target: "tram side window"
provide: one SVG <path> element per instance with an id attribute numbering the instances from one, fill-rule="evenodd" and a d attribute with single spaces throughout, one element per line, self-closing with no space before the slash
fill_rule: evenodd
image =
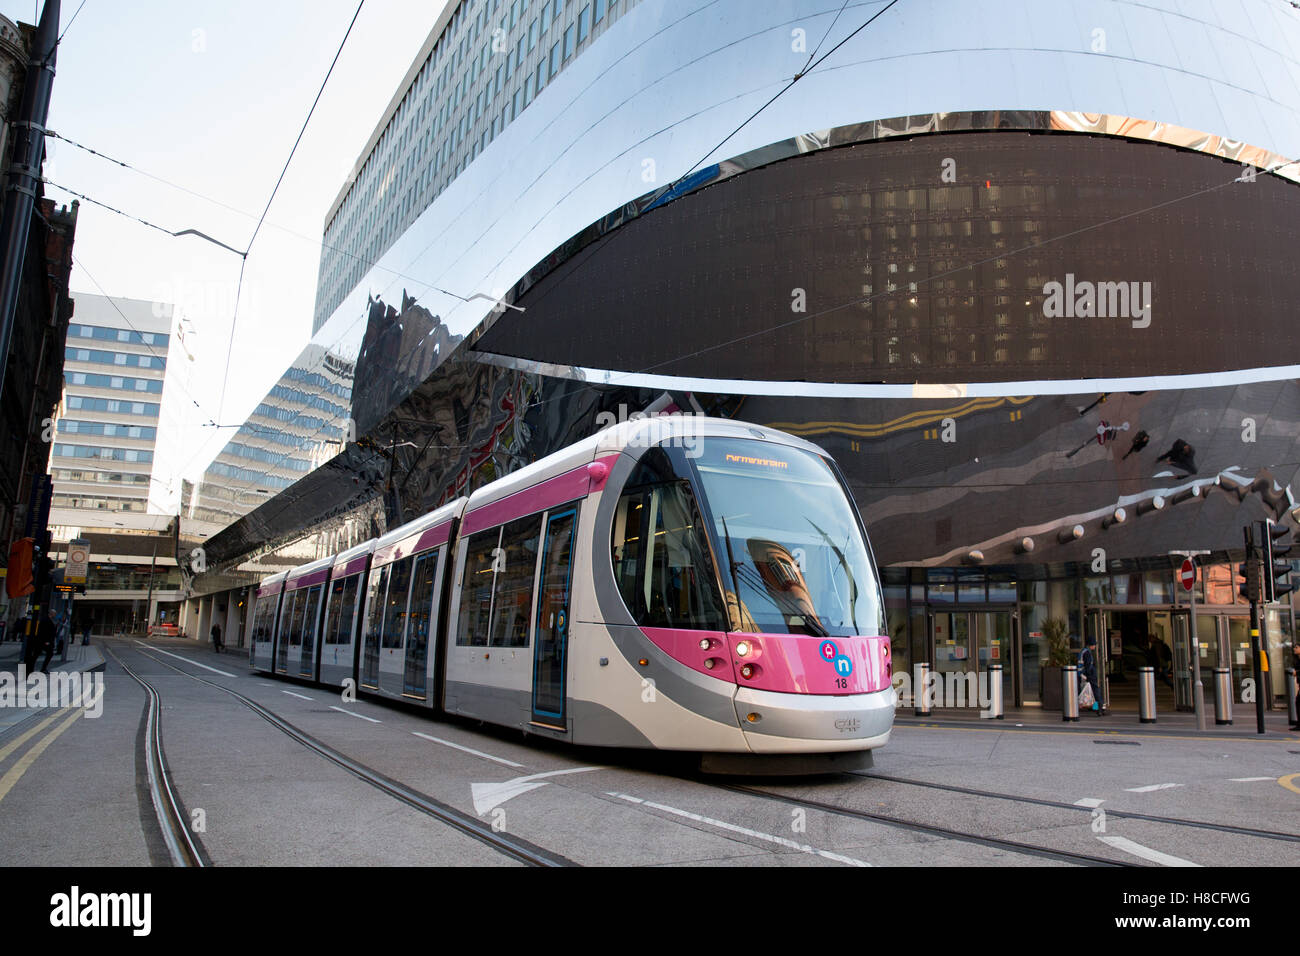
<path id="1" fill-rule="evenodd" d="M 326 631 L 323 643 L 328 645 L 342 643 L 339 639 L 343 592 L 345 581 L 339 580 L 331 584 L 329 597 L 327 603 Z"/>
<path id="2" fill-rule="evenodd" d="M 382 642 L 382 648 L 397 648 L 402 646 L 407 610 L 408 592 L 412 567 L 412 558 L 408 557 L 393 564 L 390 578 Z"/>
<path id="3" fill-rule="evenodd" d="M 410 634 L 419 641 L 427 641 L 430 630 L 430 625 L 435 597 L 435 580 L 439 550 L 435 549 L 418 556 L 414 573 L 409 611 L 410 625 Z"/>
<path id="4" fill-rule="evenodd" d="M 308 646 L 314 646 L 316 629 L 319 621 L 319 615 L 321 587 L 316 585 L 308 591 L 304 601 L 305 607 L 303 618 L 303 626 L 301 632 L 302 641 Z"/>
<path id="5" fill-rule="evenodd" d="M 345 580 L 339 624 L 335 639 L 338 644 L 351 644 L 353 640 L 353 633 L 355 624 L 356 608 L 361 579 L 361 575 L 354 575 Z"/>
<path id="6" fill-rule="evenodd" d="M 293 626 L 292 621 L 298 592 L 291 592 L 284 595 L 281 605 L 280 621 L 276 637 L 280 646 L 286 646 L 293 643 Z"/>
<path id="7" fill-rule="evenodd" d="M 612 544 L 613 572 L 621 594 L 636 623 L 642 626 L 716 630 L 726 630 L 727 620 L 718 591 L 703 522 L 689 484 L 679 479 L 661 480 L 667 460 L 657 449 L 645 455 L 648 460 L 629 481 L 615 511 Z"/>
<path id="8" fill-rule="evenodd" d="M 301 646 L 302 640 L 304 619 L 307 601 L 307 594 L 302 591 L 297 591 L 293 594 L 294 599 L 292 617 L 290 623 L 288 641 L 288 646 Z"/>
<path id="9" fill-rule="evenodd" d="M 500 539 L 500 528 L 493 528 L 468 537 L 466 545 L 466 558 L 462 576 L 457 641 L 458 646 L 486 646 L 488 642 L 488 628 L 494 577 L 494 555 Z"/>
<path id="10" fill-rule="evenodd" d="M 492 608 L 491 645 L 499 647 L 526 647 L 529 643 L 529 626 L 541 528 L 541 513 L 533 516 L 515 520 L 503 526 L 495 579 L 495 592 Z"/>
<path id="11" fill-rule="evenodd" d="M 370 571 L 367 595 L 366 611 L 365 642 L 367 646 L 374 644 L 377 648 L 384 607 L 387 582 L 391 564 Z"/>

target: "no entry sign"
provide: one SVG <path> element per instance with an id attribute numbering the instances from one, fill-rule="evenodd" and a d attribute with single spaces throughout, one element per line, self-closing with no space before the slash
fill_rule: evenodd
<path id="1" fill-rule="evenodd" d="M 1185 591 L 1191 591 L 1194 585 L 1196 576 L 1195 564 L 1190 558 L 1186 558 L 1182 564 L 1180 570 L 1179 577 Z"/>

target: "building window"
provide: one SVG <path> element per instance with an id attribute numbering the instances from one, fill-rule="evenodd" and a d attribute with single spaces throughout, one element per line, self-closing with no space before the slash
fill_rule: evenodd
<path id="1" fill-rule="evenodd" d="M 591 12 L 591 8 L 589 5 L 582 8 L 577 21 L 577 41 L 580 45 L 586 39 L 590 32 Z"/>
<path id="2" fill-rule="evenodd" d="M 575 39 L 575 26 L 571 23 L 566 29 L 564 33 L 564 48 L 563 57 L 566 62 L 571 56 L 575 46 L 574 37 Z"/>

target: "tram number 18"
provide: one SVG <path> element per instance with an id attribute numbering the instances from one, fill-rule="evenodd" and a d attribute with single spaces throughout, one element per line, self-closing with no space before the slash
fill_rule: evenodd
<path id="1" fill-rule="evenodd" d="M 842 689 L 847 689 L 848 684 L 847 679 L 842 677 L 836 679 L 836 684 L 837 688 Z"/>

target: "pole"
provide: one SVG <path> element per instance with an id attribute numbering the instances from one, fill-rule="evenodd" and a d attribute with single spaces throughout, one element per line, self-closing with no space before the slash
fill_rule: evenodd
<path id="1" fill-rule="evenodd" d="M 31 46 L 19 113 L 14 123 L 13 151 L 6 181 L 2 215 L 0 219 L 0 395 L 2 395 L 32 213 L 40 179 L 44 152 L 45 130 L 55 70 L 61 0 L 46 0 Z"/>
<path id="2" fill-rule="evenodd" d="M 1194 705 L 1197 729 L 1201 731 L 1206 729 L 1204 698 L 1199 659 L 1199 638 L 1197 632 L 1195 592 L 1195 577 L 1193 577 L 1193 587 L 1188 591 L 1189 603 L 1189 635 L 1193 664 L 1193 685 Z M 1193 565 L 1193 574 L 1195 575 L 1196 563 L 1194 558 L 1189 558 Z"/>
<path id="3" fill-rule="evenodd" d="M 1260 638 L 1258 592 L 1255 588 L 1250 595 L 1250 623 L 1252 670 L 1255 692 L 1255 707 L 1257 722 L 1257 733 L 1265 734 L 1260 646 Z M 1243 530 L 1246 546 L 1246 561 L 1248 566 L 1257 560 L 1253 539 L 1252 528 L 1248 525 Z"/>
<path id="4" fill-rule="evenodd" d="M 157 541 L 155 537 L 153 545 L 153 554 L 151 561 L 150 575 L 148 593 L 146 603 L 146 637 L 149 637 L 149 628 L 152 622 L 152 614 L 151 605 L 154 577 L 154 573 L 156 565 L 156 557 Z"/>

